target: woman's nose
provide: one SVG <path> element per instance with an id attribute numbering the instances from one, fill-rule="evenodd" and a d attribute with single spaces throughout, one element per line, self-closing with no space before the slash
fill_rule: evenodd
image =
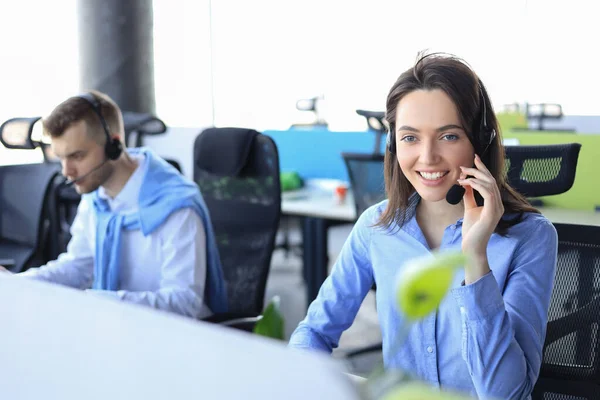
<path id="1" fill-rule="evenodd" d="M 424 143 L 421 149 L 420 157 L 420 161 L 425 164 L 435 164 L 439 159 L 439 155 L 437 147 L 434 143 Z"/>

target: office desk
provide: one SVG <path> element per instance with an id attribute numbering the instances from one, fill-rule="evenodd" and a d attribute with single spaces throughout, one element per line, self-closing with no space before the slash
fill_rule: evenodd
<path id="1" fill-rule="evenodd" d="M 121 399 L 262 399 L 266 398 L 303 400 L 316 398 L 337 399 L 358 399 L 353 383 L 346 375 L 341 365 L 328 356 L 289 349 L 285 343 L 139 306 L 56 285 L 0 274 L 0 317 L 2 324 L 0 355 L 0 392 L 3 399 L 59 399 L 63 400 L 86 399 L 94 400 Z"/>
<path id="2" fill-rule="evenodd" d="M 294 190 L 296 191 L 284 192 L 282 195 L 282 213 L 289 215 L 330 219 L 338 221 L 353 222 L 357 219 L 352 193 L 350 190 L 343 204 L 337 204 L 332 195 L 323 191 L 311 190 Z"/>
<path id="3" fill-rule="evenodd" d="M 574 224 L 583 225 L 589 225 L 600 226 L 600 212 L 580 210 L 572 210 L 556 208 L 550 208 L 540 207 L 539 210 L 547 218 L 554 223 Z"/>
<path id="4" fill-rule="evenodd" d="M 323 191 L 311 190 L 288 191 L 282 195 L 282 214 L 302 217 L 303 255 L 303 264 L 307 287 L 307 300 L 309 304 L 316 297 L 321 286 L 328 274 L 328 256 L 327 251 L 328 239 L 328 227 L 342 223 L 354 223 L 357 218 L 351 191 L 350 190 L 344 204 L 340 205 L 336 204 L 332 195 Z M 549 208 L 538 208 L 550 221 L 557 223 L 565 223 L 585 225 L 595 225 L 600 226 L 600 212 Z"/>
<path id="5" fill-rule="evenodd" d="M 307 287 L 307 300 L 308 304 L 315 299 L 322 284 L 328 275 L 328 229 L 332 226 L 344 223 L 354 223 L 356 216 L 352 194 L 348 194 L 343 204 L 336 204 L 334 197 L 325 191 L 300 189 L 295 191 L 282 193 L 282 213 L 286 215 L 300 217 L 302 222 L 303 262 L 304 275 Z"/>

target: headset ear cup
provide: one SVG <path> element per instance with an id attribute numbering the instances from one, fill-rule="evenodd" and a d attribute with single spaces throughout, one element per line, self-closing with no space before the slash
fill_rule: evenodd
<path id="1" fill-rule="evenodd" d="M 388 132 L 387 138 L 386 143 L 387 141 L 387 147 L 389 152 L 393 154 L 396 154 L 396 148 L 395 137 L 390 133 L 392 132 Z"/>
<path id="2" fill-rule="evenodd" d="M 107 158 L 111 160 L 115 160 L 119 158 L 123 150 L 122 144 L 119 139 L 113 138 L 108 144 L 106 151 Z"/>
<path id="3" fill-rule="evenodd" d="M 487 145 L 491 145 L 495 138 L 496 138 L 497 134 L 495 129 L 491 129 L 490 133 L 490 137 L 489 144 Z"/>

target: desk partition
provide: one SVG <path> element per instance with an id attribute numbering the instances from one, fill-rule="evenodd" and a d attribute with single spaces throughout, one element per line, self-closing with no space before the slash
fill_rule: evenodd
<path id="1" fill-rule="evenodd" d="M 333 131 L 323 128 L 306 129 L 296 128 L 285 131 L 266 130 L 262 133 L 272 137 L 278 147 L 281 171 L 297 171 L 303 179 L 323 178 L 336 179 L 349 182 L 347 171 L 341 155 L 343 152 L 366 153 L 372 153 L 375 140 L 375 132 L 367 131 Z M 381 151 L 384 151 L 385 141 L 381 142 Z"/>

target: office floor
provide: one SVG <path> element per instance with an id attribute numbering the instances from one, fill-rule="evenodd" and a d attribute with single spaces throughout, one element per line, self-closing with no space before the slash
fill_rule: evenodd
<path id="1" fill-rule="evenodd" d="M 286 337 L 289 338 L 298 323 L 304 318 L 306 311 L 306 289 L 302 276 L 302 258 L 290 252 L 286 258 L 285 251 L 278 249 L 273 254 L 271 269 L 266 289 L 265 302 L 277 295 L 281 301 L 280 305 L 285 318 Z M 334 351 L 334 357 L 342 357 L 345 351 L 363 347 L 382 341 L 375 308 L 375 298 L 371 291 L 365 299 L 353 325 L 342 335 L 339 348 Z M 329 229 L 329 249 L 330 268 L 336 260 L 340 250 L 351 230 L 352 225 L 341 225 Z M 360 375 L 366 375 L 381 358 L 380 354 L 376 353 L 355 358 L 354 362 L 347 364 L 350 371 Z M 290 242 L 296 244 L 301 242 L 301 232 L 296 221 L 292 220 L 290 224 L 289 234 Z M 280 232 L 278 243 L 282 241 L 283 237 Z"/>

